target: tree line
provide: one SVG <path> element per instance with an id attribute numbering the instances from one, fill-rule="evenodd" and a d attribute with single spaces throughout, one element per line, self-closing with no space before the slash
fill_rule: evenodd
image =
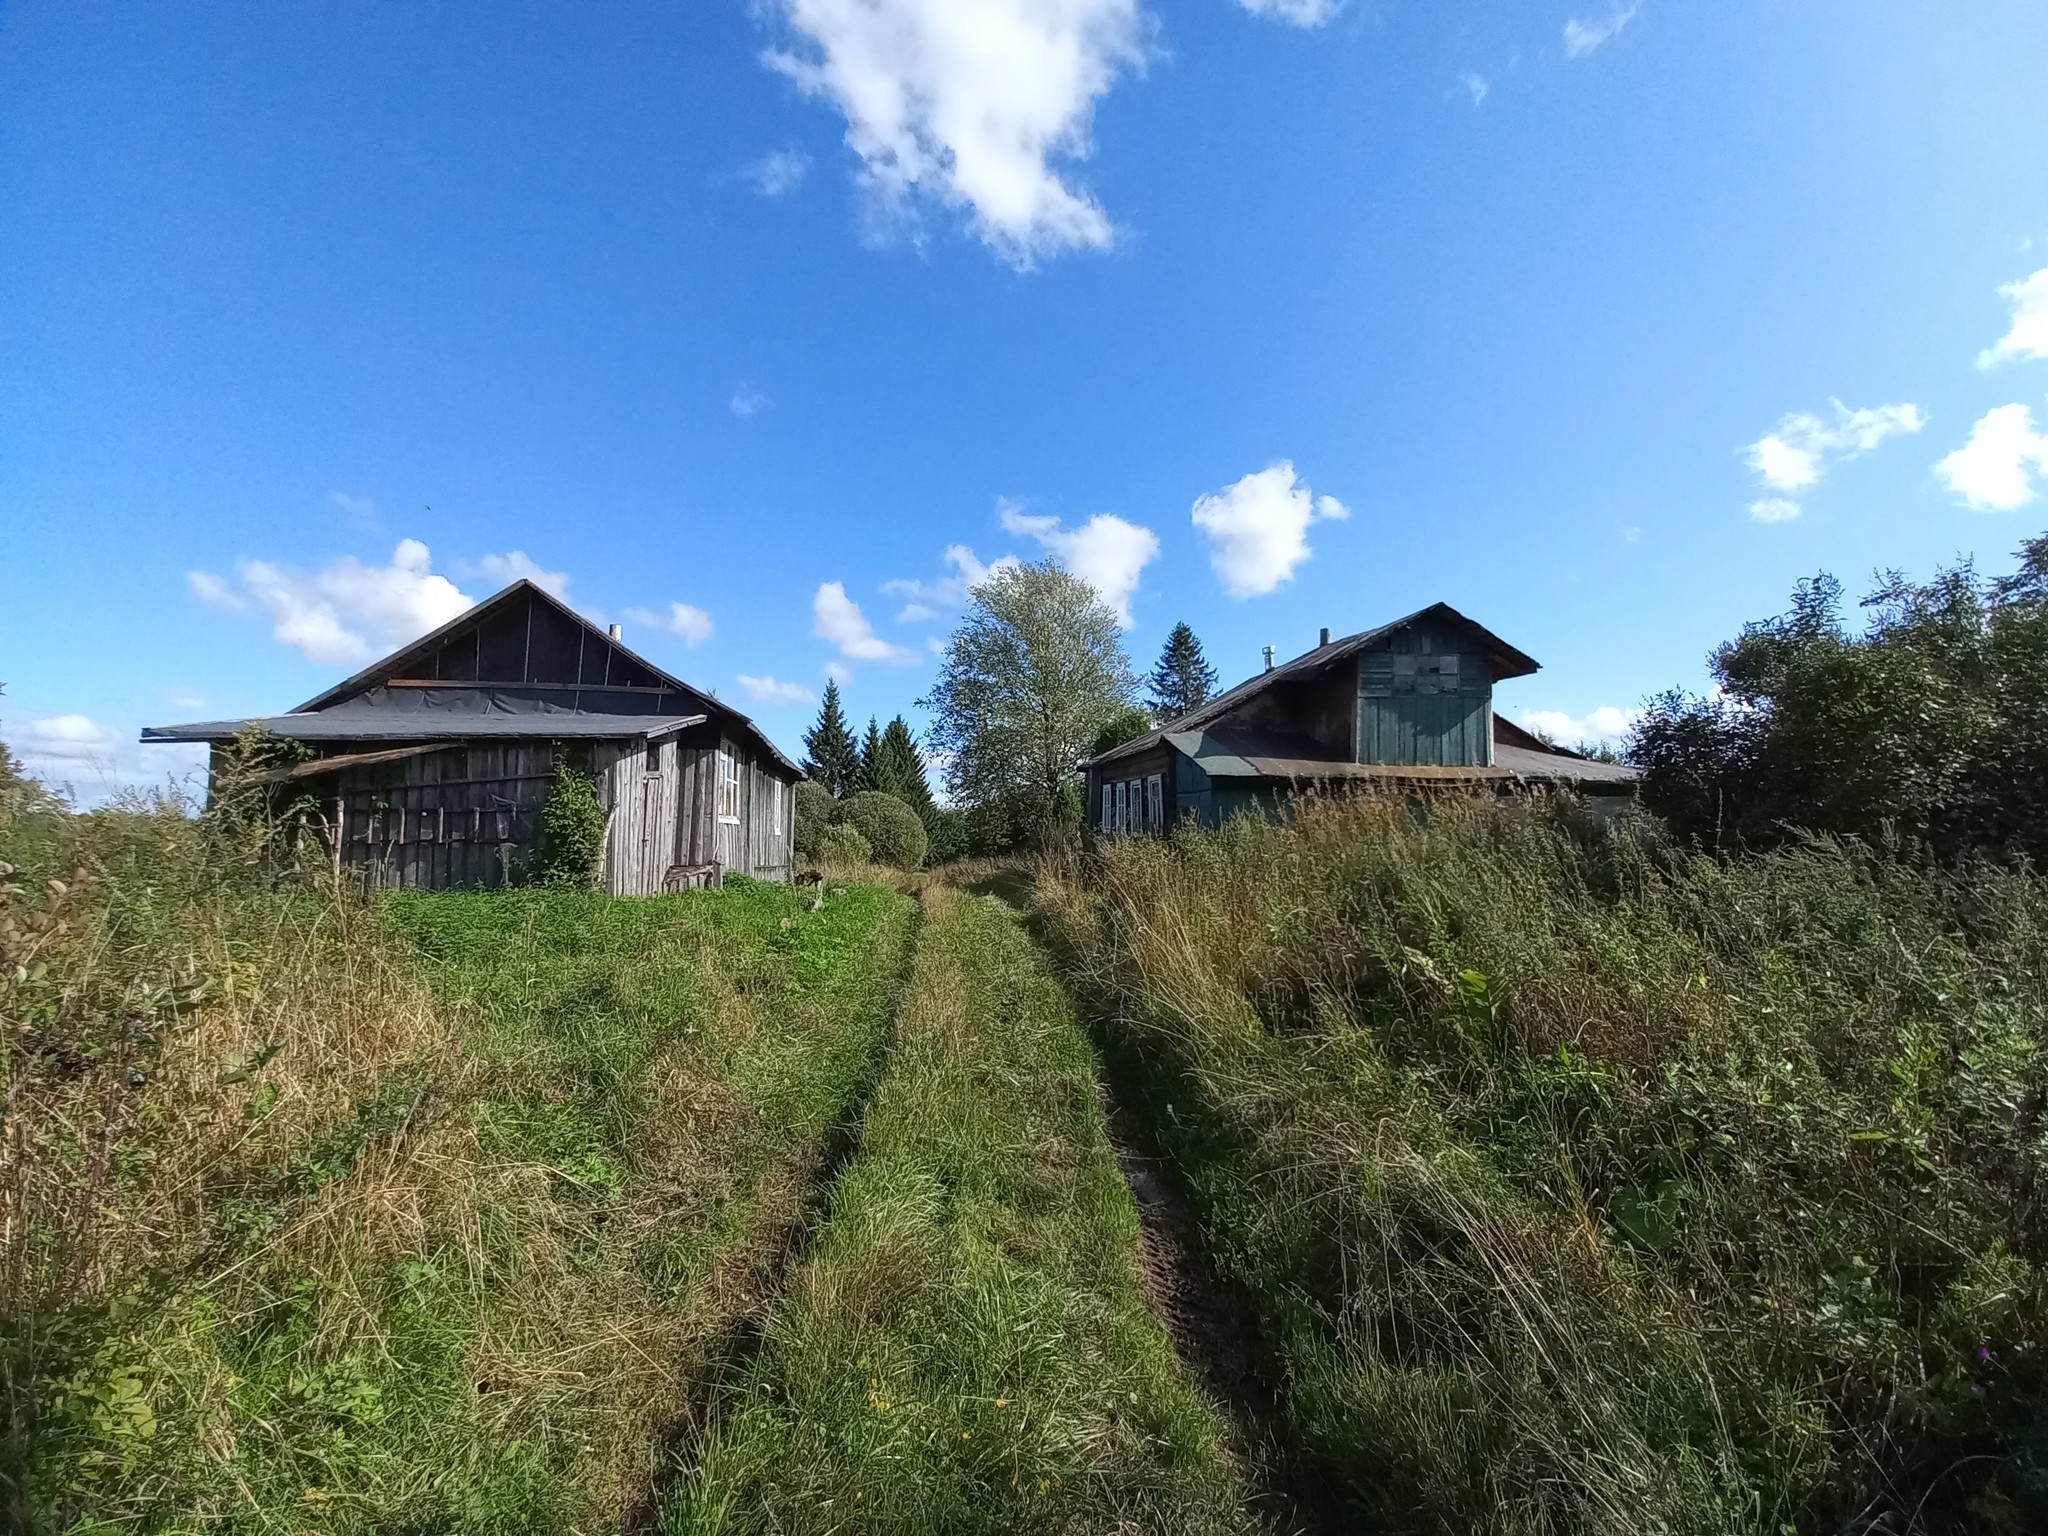
<path id="1" fill-rule="evenodd" d="M 1078 825 L 1082 816 L 1075 764 L 1191 711 L 1211 697 L 1218 679 L 1190 625 L 1176 624 L 1151 672 L 1141 682 L 1123 648 L 1116 618 L 1090 585 L 1049 561 L 1000 569 L 974 590 L 967 613 L 946 647 L 936 685 L 920 703 L 934 721 L 926 741 L 943 759 L 946 806 L 933 793 L 925 751 L 900 713 L 883 726 L 871 717 L 864 736 L 855 737 L 836 681 L 828 683 L 817 720 L 804 737 L 805 773 L 830 801 L 811 796 L 799 829 L 814 842 L 854 813 L 840 808 L 863 796 L 885 795 L 909 805 L 923 825 L 931 861 L 1043 843 Z"/>

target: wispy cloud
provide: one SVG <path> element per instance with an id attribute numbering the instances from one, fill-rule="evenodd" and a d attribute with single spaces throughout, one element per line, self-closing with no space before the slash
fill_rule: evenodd
<path id="1" fill-rule="evenodd" d="M 494 588 L 501 588 L 523 578 L 564 603 L 569 602 L 570 576 L 564 572 L 547 570 L 521 550 L 516 549 L 502 554 L 486 554 L 473 563 L 457 562 L 458 573 L 480 575 L 492 583 Z"/>
<path id="2" fill-rule="evenodd" d="M 795 191 L 806 179 L 812 162 L 806 154 L 792 147 L 767 152 L 741 168 L 739 175 L 758 195 L 771 199 L 783 197 Z"/>
<path id="3" fill-rule="evenodd" d="M 1480 107 L 1490 94 L 1491 82 L 1484 76 L 1475 71 L 1467 70 L 1460 73 L 1455 93 L 1464 95 L 1474 108 Z"/>
<path id="4" fill-rule="evenodd" d="M 1640 0 L 1615 6 L 1603 16 L 1592 18 L 1573 18 L 1567 21 L 1563 30 L 1564 51 L 1567 59 L 1577 59 L 1589 55 L 1617 35 L 1634 19 L 1640 8 Z"/>
<path id="5" fill-rule="evenodd" d="M 353 557 L 342 557 L 313 572 L 257 560 L 240 560 L 234 581 L 206 571 L 187 572 L 188 588 L 205 604 L 229 612 L 261 611 L 271 619 L 273 637 L 318 663 L 361 663 L 427 633 L 474 605 L 474 600 L 444 577 L 432 572 L 429 549 L 420 540 L 400 540 L 388 565 L 366 566 Z"/>
<path id="6" fill-rule="evenodd" d="M 1768 495 L 1750 503 L 1750 517 L 1761 522 L 1779 522 L 1798 517 L 1802 509 L 1796 497 L 1816 486 L 1833 465 L 1865 454 L 1895 435 L 1918 433 L 1926 424 L 1926 414 L 1914 403 L 1902 403 L 1851 410 L 1835 399 L 1828 417 L 1802 412 L 1783 416 L 1775 429 L 1744 449 L 1745 459 Z"/>
<path id="7" fill-rule="evenodd" d="M 1142 66 L 1145 23 L 1135 0 L 777 0 L 774 8 L 796 35 L 793 46 L 768 50 L 763 60 L 808 93 L 831 101 L 847 119 L 847 142 L 863 162 L 860 175 L 881 229 L 911 226 L 921 201 L 966 211 L 972 231 L 1012 265 L 1027 269 L 1039 259 L 1073 249 L 1109 247 L 1114 237 L 1110 219 L 1092 198 L 1070 186 L 1053 163 L 1088 155 L 1093 109 L 1123 69 Z"/>
<path id="8" fill-rule="evenodd" d="M 672 602 L 665 611 L 629 608 L 625 617 L 632 623 L 677 636 L 688 646 L 695 646 L 711 639 L 715 631 L 713 618 L 707 611 L 684 602 Z"/>
<path id="9" fill-rule="evenodd" d="M 2048 359 L 2048 268 L 2044 268 L 2017 282 L 2001 286 L 1998 291 L 2011 304 L 2012 318 L 2008 331 L 1997 343 L 1980 353 L 1976 365 L 1981 369 L 1988 369 L 2003 363 L 2019 360 Z"/>
<path id="10" fill-rule="evenodd" d="M 83 805 L 102 801 L 120 792 L 153 786 L 195 788 L 194 780 L 205 763 L 206 748 L 192 745 L 143 746 L 133 730 L 121 730 L 78 712 L 36 717 L 8 730 L 9 743 L 31 775 Z"/>
<path id="11" fill-rule="evenodd" d="M 951 573 L 931 580 L 900 578 L 883 582 L 882 589 L 886 594 L 903 599 L 906 606 L 898 613 L 898 622 L 906 623 L 928 621 L 963 609 L 969 601 L 973 590 L 993 572 L 1020 563 L 1015 555 L 1005 555 L 984 564 L 968 546 L 955 544 L 947 547 L 942 558 Z"/>
<path id="12" fill-rule="evenodd" d="M 1297 568 L 1312 556 L 1306 532 L 1317 520 L 1343 520 L 1350 515 L 1347 507 L 1331 495 L 1315 496 L 1306 482 L 1299 479 L 1291 462 L 1283 459 L 1218 491 L 1195 499 L 1191 519 L 1209 543 L 1211 565 L 1230 596 L 1241 598 L 1269 593 L 1292 578 Z"/>
<path id="13" fill-rule="evenodd" d="M 351 522 L 361 527 L 373 527 L 378 521 L 378 505 L 375 500 L 367 496 L 356 495 L 339 490 L 329 492 L 329 502 Z"/>
<path id="14" fill-rule="evenodd" d="M 1110 514 L 1098 514 L 1076 529 L 1065 529 L 1057 517 L 1025 513 L 1017 504 L 1003 499 L 998 505 L 1000 523 L 1007 532 L 1031 537 L 1073 575 L 1088 583 L 1127 630 L 1134 622 L 1132 604 L 1144 567 L 1159 556 L 1160 542 L 1153 531 Z"/>
<path id="15" fill-rule="evenodd" d="M 2036 430 L 2029 406 L 2015 402 L 1991 410 L 1974 424 L 1967 442 L 1935 464 L 1935 473 L 1961 501 L 1975 510 L 2013 511 L 2037 499 L 2036 475 L 2048 476 L 2048 435 Z"/>
<path id="16" fill-rule="evenodd" d="M 772 676 L 740 674 L 738 680 L 747 698 L 752 702 L 779 705 L 797 705 L 815 702 L 816 694 L 809 688 L 799 683 L 779 680 Z"/>
<path id="17" fill-rule="evenodd" d="M 734 392 L 728 402 L 731 413 L 737 418 L 745 420 L 754 418 L 770 407 L 773 402 L 765 393 L 749 385 L 742 384 Z"/>
<path id="18" fill-rule="evenodd" d="M 1640 715 L 1641 710 L 1628 710 L 1612 706 L 1601 706 L 1582 717 L 1555 710 L 1522 710 L 1518 718 L 1527 729 L 1550 740 L 1568 745 L 1584 742 L 1613 742 L 1626 735 Z"/>
<path id="19" fill-rule="evenodd" d="M 1245 10 L 1256 16 L 1303 28 L 1323 26 L 1343 10 L 1347 0 L 1238 0 Z"/>
<path id="20" fill-rule="evenodd" d="M 842 582 L 828 582 L 820 585 L 814 596 L 814 634 L 835 646 L 844 661 L 878 661 L 901 665 L 913 664 L 921 660 L 921 651 L 893 644 L 878 636 L 858 605 L 847 594 Z"/>

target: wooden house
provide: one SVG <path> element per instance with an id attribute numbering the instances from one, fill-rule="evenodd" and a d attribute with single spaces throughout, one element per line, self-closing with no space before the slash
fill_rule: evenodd
<path id="1" fill-rule="evenodd" d="M 1440 603 L 1376 629 L 1333 641 L 1326 629 L 1317 648 L 1238 685 L 1161 728 L 1084 762 L 1089 823 L 1099 833 L 1158 831 L 1191 816 L 1209 826 L 1240 810 L 1270 811 L 1305 786 L 1557 785 L 1602 798 L 1633 795 L 1636 772 L 1545 743 L 1493 713 L 1494 684 L 1538 671 L 1536 661 L 1446 605 Z"/>
<path id="2" fill-rule="evenodd" d="M 217 774 L 224 744 L 252 725 L 304 745 L 308 759 L 273 772 L 304 808 L 307 832 L 320 838 L 337 870 L 355 870 L 367 887 L 479 888 L 516 882 L 537 847 L 540 811 L 564 762 L 593 774 L 606 819 L 602 866 L 604 889 L 625 896 L 720 882 L 728 871 L 778 881 L 791 875 L 792 786 L 803 774 L 746 716 L 662 670 L 543 590 L 522 579 L 431 633 L 282 715 L 147 728 L 143 741 L 212 742 Z"/>

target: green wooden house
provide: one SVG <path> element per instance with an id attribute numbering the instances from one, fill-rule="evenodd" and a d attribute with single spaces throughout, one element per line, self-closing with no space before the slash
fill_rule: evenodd
<path id="1" fill-rule="evenodd" d="M 1191 815 L 1209 826 L 1240 810 L 1272 811 L 1290 795 L 1313 786 L 1454 784 L 1569 787 L 1593 797 L 1632 796 L 1636 772 L 1551 745 L 1494 714 L 1494 685 L 1538 671 L 1538 662 L 1447 605 L 1437 604 L 1375 629 L 1333 641 L 1326 629 L 1317 648 L 1238 685 L 1178 719 L 1084 763 L 1090 826 L 1102 833 L 1158 831 Z"/>

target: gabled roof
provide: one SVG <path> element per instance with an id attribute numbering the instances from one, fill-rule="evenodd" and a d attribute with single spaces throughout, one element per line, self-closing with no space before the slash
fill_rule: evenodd
<path id="1" fill-rule="evenodd" d="M 315 696 L 288 714 L 247 721 L 222 721 L 145 728 L 143 741 L 225 740 L 247 725 L 263 725 L 275 734 L 305 739 L 434 739 L 459 736 L 610 737 L 640 736 L 711 718 L 754 744 L 771 759 L 800 778 L 803 769 L 782 753 L 749 717 L 679 679 L 632 650 L 545 590 L 523 577 L 430 632 Z M 653 680 L 624 688 L 652 707 L 673 691 L 687 707 L 644 714 L 533 706 L 528 700 L 517 713 L 501 708 L 489 681 L 445 683 L 434 699 L 436 680 L 411 677 L 450 640 L 522 603 L 539 605 L 584 632 L 584 641 L 606 647 L 603 675 L 609 678 L 615 658 L 630 672 Z M 394 682 L 423 691 L 422 703 L 438 707 L 452 688 L 476 690 L 458 706 L 372 711 L 365 696 Z M 620 698 L 618 687 L 591 681 L 573 692 Z M 530 685 L 503 680 L 497 692 L 508 695 Z"/>
<path id="2" fill-rule="evenodd" d="M 1172 732 L 1186 732 L 1218 720 L 1259 693 L 1281 682 L 1300 680 L 1354 656 L 1400 630 L 1426 620 L 1456 625 L 1477 639 L 1491 662 L 1495 681 L 1531 674 L 1540 669 L 1538 662 L 1446 604 L 1436 603 L 1379 627 L 1338 639 L 1254 676 L 1149 733 L 1083 762 L 1083 769 L 1151 748 Z"/>

